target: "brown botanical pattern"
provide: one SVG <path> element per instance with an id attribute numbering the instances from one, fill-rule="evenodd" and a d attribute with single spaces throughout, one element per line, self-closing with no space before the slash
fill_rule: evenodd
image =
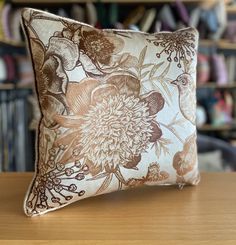
<path id="1" fill-rule="evenodd" d="M 24 205 L 25 213 L 30 216 L 41 214 L 57 209 L 82 198 L 140 185 L 157 185 L 183 183 L 196 184 L 198 176 L 197 169 L 195 111 L 195 87 L 196 59 L 195 51 L 197 43 L 197 35 L 194 29 L 190 28 L 171 33 L 146 34 L 135 32 L 112 30 L 99 30 L 90 26 L 44 12 L 26 8 L 23 12 L 23 24 L 29 44 L 35 73 L 36 89 L 42 116 L 37 131 L 37 156 L 35 177 L 27 193 Z"/>
<path id="2" fill-rule="evenodd" d="M 192 171 L 195 166 L 196 166 L 197 159 L 196 150 L 197 152 L 196 139 L 196 135 L 194 134 L 187 138 L 183 146 L 183 149 L 175 154 L 173 160 L 173 166 L 178 176 L 179 180 L 185 176 L 187 174 Z"/>
<path id="3" fill-rule="evenodd" d="M 161 47 L 161 51 L 156 53 L 157 58 L 160 58 L 163 53 L 167 56 L 167 61 L 171 62 L 174 61 L 180 69 L 182 67 L 181 62 L 185 62 L 189 63 L 192 58 L 196 55 L 196 33 L 191 32 L 194 29 L 188 29 L 190 30 L 185 32 L 179 31 L 174 32 L 176 33 L 160 33 L 156 34 L 155 38 L 149 39 L 150 38 L 146 39 L 151 43 L 158 47 Z"/>
<path id="4" fill-rule="evenodd" d="M 80 47 L 82 50 L 86 51 L 86 54 L 95 62 L 96 62 L 107 65 L 110 63 L 112 53 L 113 54 L 115 54 L 122 50 L 122 49 L 124 45 L 123 40 L 119 38 L 114 36 L 105 36 L 101 31 L 95 30 L 90 30 L 88 31 L 83 31 L 81 36 Z"/>
<path id="5" fill-rule="evenodd" d="M 167 180 L 169 176 L 168 172 L 164 171 L 160 171 L 160 166 L 158 163 L 154 162 L 149 165 L 147 175 L 144 177 L 138 179 L 134 178 L 132 178 L 128 179 L 127 184 L 128 186 L 132 188 L 135 187 L 145 184 L 151 184 L 156 183 Z"/>
<path id="6" fill-rule="evenodd" d="M 120 183 L 120 185 L 125 182 L 119 168 L 120 166 L 131 169 L 135 169 L 141 159 L 141 154 L 147 149 L 149 144 L 156 141 L 161 137 L 162 133 L 155 119 L 156 115 L 164 106 L 164 100 L 162 96 L 159 92 L 153 91 L 147 94 L 139 95 L 140 82 L 136 78 L 125 75 L 120 75 L 118 76 L 111 76 L 104 84 L 94 79 L 85 79 L 78 83 L 69 83 L 68 88 L 67 100 L 73 113 L 67 116 L 57 115 L 55 119 L 61 127 L 72 129 L 74 133 L 70 137 L 70 145 L 65 153 L 70 152 L 73 158 L 73 153 L 77 150 L 79 159 L 83 158 L 85 162 L 90 168 L 91 175 L 95 175 L 105 170 L 102 176 L 106 176 L 115 175 Z M 67 132 L 55 142 L 57 146 L 65 145 L 68 141 L 68 134 Z M 71 161 L 65 157 L 62 162 L 67 161 Z M 86 86 L 86 98 L 84 93 Z"/>

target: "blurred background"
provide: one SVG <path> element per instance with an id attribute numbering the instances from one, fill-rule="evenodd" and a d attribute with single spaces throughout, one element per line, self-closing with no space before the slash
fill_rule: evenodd
<path id="1" fill-rule="evenodd" d="M 27 52 L 26 45 L 20 25 L 20 15 L 22 7 L 31 7 L 49 11 L 56 14 L 90 24 L 98 28 L 112 28 L 140 30 L 146 32 L 172 31 L 189 26 L 197 27 L 200 34 L 200 43 L 198 53 L 197 82 L 197 117 L 199 161 L 201 171 L 236 171 L 236 165 L 236 1 L 215 0 L 209 1 L 201 1 L 187 0 L 183 1 L 163 0 L 79 0 L 64 1 L 60 0 L 12 0 L 10 1 L 0 1 L 0 171 L 33 171 L 35 156 L 35 134 L 40 115 L 34 91 L 34 81 L 31 64 Z"/>

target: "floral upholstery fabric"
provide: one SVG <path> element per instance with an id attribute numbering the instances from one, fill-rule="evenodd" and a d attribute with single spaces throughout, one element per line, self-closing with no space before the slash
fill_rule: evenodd
<path id="1" fill-rule="evenodd" d="M 192 28 L 183 29 L 172 33 L 166 32 L 151 34 L 121 30 L 99 30 L 88 25 L 60 17 L 41 11 L 27 8 L 22 11 L 22 23 L 29 45 L 35 76 L 36 90 L 41 113 L 41 119 L 38 126 L 36 148 L 37 157 L 36 162 L 36 172 L 25 199 L 24 206 L 25 213 L 30 216 L 41 214 L 57 209 L 75 201 L 91 196 L 143 185 L 172 185 L 197 184 L 199 180 L 196 143 L 195 109 L 196 105 L 195 91 L 196 83 L 196 52 L 198 40 L 198 32 Z"/>

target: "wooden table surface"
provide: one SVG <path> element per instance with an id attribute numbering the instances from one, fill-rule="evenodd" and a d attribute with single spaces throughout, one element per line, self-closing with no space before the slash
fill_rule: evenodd
<path id="1" fill-rule="evenodd" d="M 146 187 L 108 194 L 82 200 L 59 210 L 38 217 L 30 218 L 24 215 L 22 207 L 23 198 L 32 176 L 32 173 L 2 173 L 0 177 L 0 244 L 48 244 L 50 240 L 59 240 L 49 244 L 61 244 L 131 244 L 139 245 L 158 244 L 174 245 L 179 244 L 185 245 L 212 244 L 217 245 L 236 244 L 236 173 L 220 173 L 202 174 L 202 181 L 198 187 L 186 187 L 182 190 L 178 190 L 177 187 Z"/>

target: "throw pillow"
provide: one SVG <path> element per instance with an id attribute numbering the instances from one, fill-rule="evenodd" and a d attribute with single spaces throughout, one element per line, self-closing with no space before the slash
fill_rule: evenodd
<path id="1" fill-rule="evenodd" d="M 196 105 L 195 91 L 196 85 L 196 72 L 198 33 L 194 28 L 186 28 L 172 33 L 168 32 L 163 32 L 151 34 L 141 32 L 122 30 L 100 30 L 88 25 L 38 10 L 27 8 L 22 11 L 22 23 L 28 42 L 34 70 L 37 95 L 42 116 L 37 131 L 36 154 L 37 154 L 35 175 L 27 193 L 24 204 L 25 213 L 30 216 L 41 214 L 57 209 L 83 198 L 142 185 L 181 185 L 189 184 L 194 185 L 199 182 L 196 141 L 195 109 Z"/>

